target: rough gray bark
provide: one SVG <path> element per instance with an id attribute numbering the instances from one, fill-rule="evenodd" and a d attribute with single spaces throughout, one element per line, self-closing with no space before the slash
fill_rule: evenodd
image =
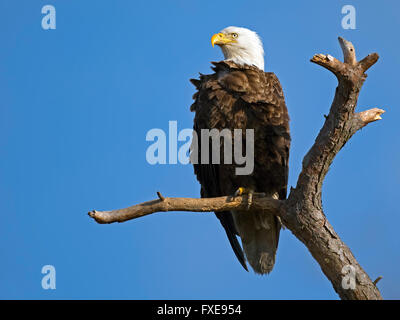
<path id="1" fill-rule="evenodd" d="M 353 299 L 357 300 L 372 299 L 382 299 L 379 291 L 376 286 L 377 281 L 373 282 L 359 264 L 350 250 L 337 234 L 326 218 L 322 208 L 321 198 L 323 181 L 335 156 L 350 138 L 359 130 L 371 122 L 381 119 L 380 115 L 385 111 L 375 108 L 363 112 L 355 113 L 359 93 L 366 78 L 365 72 L 378 60 L 378 54 L 373 53 L 357 63 L 354 46 L 346 40 L 339 38 L 344 57 L 344 63 L 329 55 L 316 54 L 310 61 L 322 66 L 335 74 L 338 80 L 338 85 L 331 108 L 326 120 L 313 145 L 303 160 L 303 167 L 298 179 L 296 187 L 291 189 L 287 200 L 282 201 L 263 197 L 255 197 L 248 212 L 260 210 L 279 216 L 284 224 L 299 240 L 303 242 L 320 266 L 323 272 L 330 281 L 341 299 Z M 202 212 L 225 211 L 235 209 L 247 209 L 247 197 L 224 197 L 201 199 L 177 198 L 165 198 L 158 192 L 159 199 L 140 204 L 124 209 L 109 211 L 92 211 L 88 214 L 100 223 L 122 222 L 156 212 L 165 211 L 189 211 Z M 350 270 L 354 272 L 355 286 L 346 285 Z"/>

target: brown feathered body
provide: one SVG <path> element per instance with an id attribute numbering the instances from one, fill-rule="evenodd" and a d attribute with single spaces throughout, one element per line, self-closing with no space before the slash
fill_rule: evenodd
<path id="1" fill-rule="evenodd" d="M 213 62 L 215 73 L 208 75 L 201 75 L 199 80 L 190 80 L 197 88 L 191 110 L 195 112 L 194 127 L 198 140 L 199 163 L 194 165 L 194 170 L 201 187 L 201 197 L 207 197 L 226 196 L 233 195 L 238 188 L 242 187 L 264 193 L 269 196 L 281 199 L 286 198 L 288 174 L 288 163 L 290 142 L 289 119 L 282 89 L 279 81 L 275 74 L 263 71 L 253 66 L 241 66 L 229 61 Z M 275 216 L 261 212 L 234 212 L 217 212 L 216 214 L 225 230 L 231 245 L 242 266 L 247 270 L 245 257 L 255 272 L 260 274 L 269 273 L 274 265 L 281 226 L 280 222 Z M 236 129 L 242 129 L 243 135 L 243 155 L 245 154 L 246 134 L 246 129 L 254 129 L 254 171 L 248 175 L 237 175 L 235 169 L 240 166 L 236 164 L 234 158 L 232 164 L 224 164 L 223 153 L 224 144 L 221 142 L 221 164 L 212 164 L 211 158 L 208 164 L 201 164 L 201 129 L 228 129 L 232 131 Z M 240 236 L 245 255 L 244 254 L 236 236 Z"/>

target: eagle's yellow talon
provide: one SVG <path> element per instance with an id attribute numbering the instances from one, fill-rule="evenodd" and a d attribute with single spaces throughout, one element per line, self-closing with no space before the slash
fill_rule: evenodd
<path id="1" fill-rule="evenodd" d="M 251 193 L 254 193 L 252 189 L 248 188 L 240 187 L 236 190 L 235 195 L 236 196 L 238 196 L 247 195 Z"/>
<path id="2" fill-rule="evenodd" d="M 249 210 L 252 204 L 253 200 L 253 195 L 255 194 L 253 190 L 249 188 L 239 187 L 236 191 L 234 195 L 235 196 L 240 196 L 247 195 L 247 204 L 246 209 Z"/>
<path id="3" fill-rule="evenodd" d="M 245 188 L 241 187 L 240 187 L 236 190 L 235 195 L 236 196 L 240 196 L 244 194 L 246 190 Z"/>

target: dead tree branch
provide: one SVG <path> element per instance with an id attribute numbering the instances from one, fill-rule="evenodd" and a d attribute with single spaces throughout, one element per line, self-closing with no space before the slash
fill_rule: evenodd
<path id="1" fill-rule="evenodd" d="M 299 176 L 296 187 L 292 188 L 287 199 L 282 201 L 263 197 L 254 198 L 249 213 L 260 209 L 280 217 L 285 226 L 301 241 L 302 241 L 319 264 L 323 272 L 331 282 L 334 289 L 342 299 L 382 299 L 379 291 L 376 286 L 379 278 L 373 282 L 357 261 L 351 251 L 339 237 L 328 221 L 323 211 L 321 198 L 323 181 L 335 156 L 354 134 L 369 123 L 379 120 L 384 110 L 376 108 L 361 112 L 355 113 L 359 93 L 367 76 L 365 72 L 378 61 L 378 54 L 374 53 L 357 62 L 355 50 L 352 43 L 343 39 L 339 38 L 344 57 L 344 63 L 329 55 L 317 54 L 310 60 L 334 73 L 338 80 L 335 96 L 326 120 L 316 139 L 314 144 L 304 158 L 302 170 Z M 158 192 L 158 199 L 132 206 L 128 208 L 110 211 L 92 211 L 88 214 L 99 223 L 121 222 L 140 217 L 157 212 L 176 211 L 208 212 L 221 211 L 228 211 L 234 209 L 246 209 L 247 205 L 246 197 L 223 197 L 202 199 L 182 198 L 165 198 Z M 346 281 L 351 282 L 353 276 L 354 285 L 346 285 Z M 348 275 L 350 269 L 353 273 Z"/>
<path id="2" fill-rule="evenodd" d="M 227 197 L 205 198 L 198 199 L 190 198 L 165 198 L 146 202 L 123 209 L 108 211 L 97 211 L 95 210 L 88 213 L 95 221 L 102 224 L 106 223 L 122 222 L 158 212 L 180 211 L 199 212 L 212 212 L 227 211 L 237 209 L 247 210 L 247 204 L 246 197 L 239 196 L 237 197 Z M 252 202 L 251 210 L 263 210 L 266 212 L 271 212 L 272 214 L 279 215 L 282 201 L 270 198 L 261 197 L 259 198 L 255 197 Z"/>

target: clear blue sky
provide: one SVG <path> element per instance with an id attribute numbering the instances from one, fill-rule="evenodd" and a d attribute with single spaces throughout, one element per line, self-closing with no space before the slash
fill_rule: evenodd
<path id="1" fill-rule="evenodd" d="M 336 294 L 307 250 L 288 230 L 282 231 L 275 269 L 270 275 L 262 277 L 244 271 L 236 259 L 221 227 L 213 214 L 161 213 L 120 224 L 98 225 L 86 215 L 90 209 L 104 210 L 124 207 L 154 198 L 158 189 L 166 196 L 198 197 L 199 187 L 190 165 L 149 165 L 144 155 L 150 143 L 145 140 L 146 132 L 153 128 L 168 129 L 168 121 L 178 120 L 178 130 L 192 127 L 193 115 L 189 110 L 195 88 L 187 81 L 199 73 L 209 73 L 209 62 L 222 59 L 220 50 L 210 46 L 210 35 L 229 25 L 244 26 L 256 30 L 263 39 L 266 53 L 266 70 L 275 72 L 282 83 L 291 117 L 292 146 L 290 162 L 290 184 L 295 185 L 304 155 L 312 144 L 330 107 L 337 80 L 326 70 L 308 61 L 314 53 L 328 53 L 342 59 L 337 37 L 342 36 L 355 43 L 359 59 L 372 52 L 378 52 L 382 59 L 368 71 L 369 76 L 360 95 L 358 110 L 381 106 L 388 111 L 382 121 L 371 124 L 356 135 L 339 154 L 326 179 L 323 196 L 324 206 L 328 219 L 371 277 L 384 276 L 379 285 L 384 298 L 400 298 L 400 212 L 398 203 L 400 186 L 399 72 L 400 68 L 399 20 L 400 4 L 395 1 L 202 1 L 122 1 L 0 0 L 0 15 L 0 298 L 45 299 L 204 299 L 338 299 Z M 47 3 L 56 7 L 57 29 L 45 31 L 41 27 L 41 9 Z M 48 263 L 56 267 L 56 290 L 43 290 L 41 268 Z M 347 3 L 356 7 L 356 30 L 343 30 L 341 9 Z"/>

